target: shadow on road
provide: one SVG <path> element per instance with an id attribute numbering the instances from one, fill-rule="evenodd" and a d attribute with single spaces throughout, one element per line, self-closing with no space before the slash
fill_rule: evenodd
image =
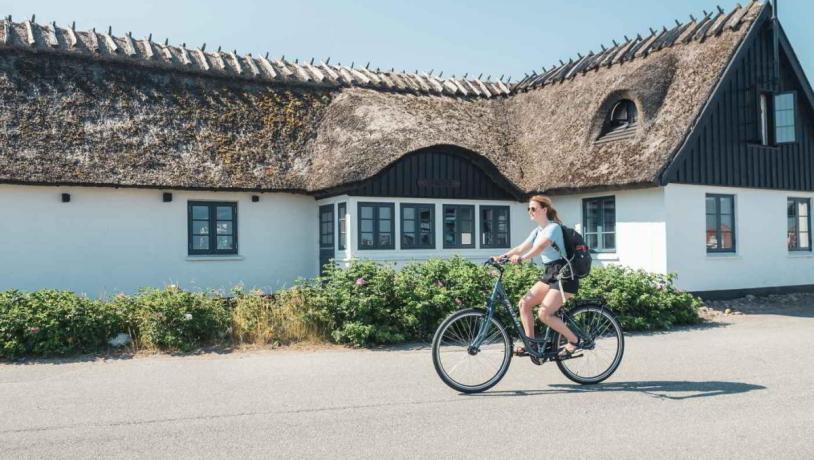
<path id="1" fill-rule="evenodd" d="M 592 385 L 566 384 L 551 384 L 552 389 L 536 390 L 496 391 L 470 395 L 475 397 L 494 396 L 530 396 L 551 394 L 574 393 L 612 392 L 630 392 L 643 393 L 653 397 L 674 400 L 680 400 L 749 392 L 749 391 L 766 389 L 765 386 L 735 382 L 712 381 L 704 382 L 678 381 L 645 381 L 641 382 L 615 382 Z"/>

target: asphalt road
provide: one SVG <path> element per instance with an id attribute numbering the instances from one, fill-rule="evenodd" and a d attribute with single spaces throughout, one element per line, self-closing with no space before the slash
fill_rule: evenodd
<path id="1" fill-rule="evenodd" d="M 356 458 L 758 458 L 784 456 L 814 459 L 814 344 L 814 308 L 810 314 L 734 316 L 710 326 L 662 334 L 628 336 L 625 357 L 619 370 L 604 384 L 583 387 L 566 380 L 552 363 L 538 368 L 525 359 L 514 359 L 505 379 L 486 394 L 463 396 L 446 387 L 435 374 L 427 346 L 380 350 L 259 351 L 179 357 L 159 356 L 124 359 L 0 365 L 0 458 L 86 457 L 129 458 L 171 457 Z"/>

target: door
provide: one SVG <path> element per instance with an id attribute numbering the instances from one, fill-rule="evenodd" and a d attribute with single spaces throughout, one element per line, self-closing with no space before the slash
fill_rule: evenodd
<path id="1" fill-rule="evenodd" d="M 335 226 L 334 217 L 334 204 L 319 206 L 319 260 L 320 274 L 324 273 L 324 267 L 330 260 L 335 258 L 334 239 L 334 230 Z"/>

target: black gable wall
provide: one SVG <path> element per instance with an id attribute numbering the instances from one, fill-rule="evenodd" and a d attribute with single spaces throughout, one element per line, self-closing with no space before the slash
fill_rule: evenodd
<path id="1" fill-rule="evenodd" d="M 721 86 L 674 162 L 664 173 L 663 183 L 676 183 L 809 191 L 814 189 L 814 114 L 801 82 L 796 76 L 790 59 L 780 46 L 780 81 L 774 79 L 774 48 L 771 21 L 766 21 L 756 30 L 752 40 L 747 39 L 743 53 L 733 64 Z M 759 123 L 759 95 L 761 91 L 768 92 L 796 91 L 797 105 L 797 142 L 772 146 L 760 146 Z"/>
<path id="2" fill-rule="evenodd" d="M 407 197 L 418 198 L 466 199 L 511 200 L 523 200 L 523 194 L 497 171 L 493 164 L 479 155 L 455 146 L 436 146 L 417 151 L 402 157 L 371 178 L 356 184 L 325 191 L 317 196 L 318 199 L 345 193 L 354 196 Z"/>

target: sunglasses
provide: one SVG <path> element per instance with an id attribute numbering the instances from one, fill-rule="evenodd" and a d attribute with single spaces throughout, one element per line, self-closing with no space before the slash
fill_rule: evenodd
<path id="1" fill-rule="evenodd" d="M 531 212 L 535 212 L 539 210 L 540 209 L 542 208 L 532 207 L 528 207 L 528 211 Z"/>

